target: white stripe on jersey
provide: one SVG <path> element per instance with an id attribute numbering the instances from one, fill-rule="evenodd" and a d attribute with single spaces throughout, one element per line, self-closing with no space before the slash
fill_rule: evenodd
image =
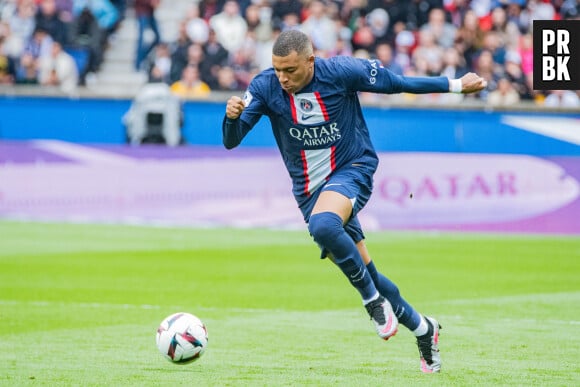
<path id="1" fill-rule="evenodd" d="M 296 123 L 306 125 L 314 125 L 322 123 L 329 119 L 326 107 L 318 91 L 313 93 L 301 93 L 292 95 L 291 101 L 293 112 L 293 118 Z"/>
<path id="2" fill-rule="evenodd" d="M 326 149 L 302 150 L 303 171 L 306 179 L 305 192 L 309 194 L 313 192 L 326 182 L 328 176 L 332 173 L 335 168 L 335 160 L 334 153 L 335 147 Z"/>

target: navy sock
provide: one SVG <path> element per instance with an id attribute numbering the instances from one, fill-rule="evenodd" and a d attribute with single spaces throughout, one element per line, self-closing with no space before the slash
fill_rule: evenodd
<path id="1" fill-rule="evenodd" d="M 360 293 L 364 301 L 368 302 L 377 295 L 377 289 L 368 271 L 352 238 L 345 232 L 342 220 L 339 216 L 331 212 L 323 212 L 311 216 L 309 222 L 309 230 L 315 241 L 322 247 L 331 253 L 337 266 L 339 267 L 352 284 Z"/>
<path id="2" fill-rule="evenodd" d="M 413 332 L 421 322 L 421 315 L 409 304 L 401 297 L 398 287 L 385 276 L 378 272 L 372 260 L 367 266 L 367 269 L 371 276 L 376 287 L 381 295 L 385 297 L 391 304 L 394 312 L 400 323 Z"/>

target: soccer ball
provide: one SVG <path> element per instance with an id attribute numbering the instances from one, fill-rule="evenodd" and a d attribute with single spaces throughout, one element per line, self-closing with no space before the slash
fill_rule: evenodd
<path id="1" fill-rule="evenodd" d="M 160 352 L 165 358 L 174 363 L 181 364 L 190 363 L 200 358 L 205 351 L 208 344 L 208 335 L 206 327 L 199 318 L 189 313 L 180 312 L 170 315 L 163 320 L 157 330 L 156 339 L 156 343 Z"/>

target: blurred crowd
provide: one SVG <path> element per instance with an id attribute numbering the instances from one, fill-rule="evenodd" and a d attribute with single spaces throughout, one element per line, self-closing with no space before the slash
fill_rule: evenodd
<path id="1" fill-rule="evenodd" d="M 204 97 L 213 91 L 242 91 L 259 71 L 271 66 L 271 48 L 278 34 L 285 29 L 299 28 L 311 37 L 317 56 L 326 57 L 341 55 L 379 59 L 385 67 L 398 74 L 416 76 L 442 75 L 457 79 L 470 70 L 476 72 L 487 80 L 489 88 L 475 95 L 442 94 L 419 96 L 406 95 L 390 96 L 363 93 L 362 98 L 369 102 L 390 99 L 422 100 L 435 103 L 456 102 L 469 98 L 482 100 L 491 105 L 504 106 L 526 101 L 553 107 L 580 107 L 579 91 L 534 91 L 532 86 L 533 56 L 532 20 L 580 19 L 580 0 L 408 0 L 204 0 L 192 1 L 178 28 L 178 37 L 172 41 L 162 40 L 155 22 L 155 0 L 114 1 L 106 0 L 0 0 L 1 23 L 0 38 L 0 82 L 51 84 L 57 63 L 71 61 L 58 59 L 65 54 L 74 57 L 75 50 L 82 49 L 89 52 L 87 63 L 80 70 L 77 82 L 83 84 L 83 73 L 98 71 L 109 36 L 124 16 L 126 8 L 142 3 L 154 2 L 148 19 L 140 18 L 139 47 L 146 27 L 154 27 L 155 43 L 137 53 L 135 69 L 146 73 L 150 82 L 164 82 L 178 95 L 184 98 Z"/>
<path id="2" fill-rule="evenodd" d="M 85 81 L 85 76 L 90 72 L 97 72 L 103 60 L 103 55 L 107 47 L 109 37 L 117 28 L 125 13 L 126 0 L 0 0 L 0 84 L 35 84 L 60 87 L 64 92 L 70 92 Z"/>

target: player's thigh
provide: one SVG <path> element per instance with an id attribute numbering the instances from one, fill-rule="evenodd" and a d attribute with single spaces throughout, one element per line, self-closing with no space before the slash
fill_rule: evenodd
<path id="1" fill-rule="evenodd" d="M 352 200 L 341 193 L 329 190 L 321 192 L 314 206 L 311 214 L 313 215 L 318 213 L 327 212 L 331 212 L 340 216 L 344 223 L 351 216 L 352 210 Z"/>

